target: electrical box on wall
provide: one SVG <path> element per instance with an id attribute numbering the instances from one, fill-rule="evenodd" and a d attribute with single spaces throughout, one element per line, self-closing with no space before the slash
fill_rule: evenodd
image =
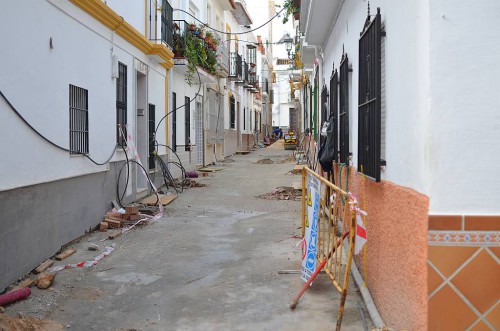
<path id="1" fill-rule="evenodd" d="M 144 116 L 144 109 L 137 109 L 137 116 Z"/>

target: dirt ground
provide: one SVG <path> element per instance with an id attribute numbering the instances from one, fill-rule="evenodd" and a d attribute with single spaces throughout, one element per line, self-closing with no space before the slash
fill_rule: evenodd
<path id="1" fill-rule="evenodd" d="M 75 263 L 93 258 L 114 242 L 114 251 L 95 266 L 87 269 L 70 269 L 59 271 L 50 289 L 42 290 L 33 287 L 30 298 L 5 307 L 5 314 L 0 314 L 0 330 L 58 330 L 62 328 L 74 330 L 327 330 L 335 328 L 340 297 L 326 275 L 320 275 L 302 298 L 296 309 L 292 312 L 287 306 L 304 284 L 297 273 L 283 274 L 277 272 L 285 270 L 299 271 L 302 252 L 299 247 L 301 204 L 297 199 L 261 199 L 256 197 L 268 194 L 280 194 L 280 188 L 293 188 L 293 183 L 301 180 L 300 176 L 286 175 L 295 166 L 294 162 L 279 162 L 290 157 L 293 152 L 284 150 L 278 143 L 270 147 L 258 149 L 247 155 L 235 155 L 222 164 L 223 170 L 195 179 L 206 186 L 187 189 L 165 208 L 165 214 L 160 220 L 130 231 L 115 240 L 104 240 L 108 234 L 94 231 L 70 246 L 78 251 L 66 260 L 55 264 Z M 363 301 L 351 279 L 341 330 L 363 330 L 363 316 L 369 318 Z M 99 252 L 91 251 L 87 249 L 90 244 L 98 244 Z M 271 159 L 271 164 L 257 164 L 259 159 Z M 372 324 L 368 319 L 367 326 L 371 329 Z"/>

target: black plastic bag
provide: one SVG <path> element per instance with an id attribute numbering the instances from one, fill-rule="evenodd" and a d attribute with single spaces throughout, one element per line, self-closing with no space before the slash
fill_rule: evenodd
<path id="1" fill-rule="evenodd" d="M 334 122 L 332 117 L 330 117 L 328 125 L 326 130 L 327 136 L 325 142 L 321 144 L 319 152 L 319 162 L 321 165 L 323 171 L 330 172 L 333 170 L 333 163 L 336 151 L 335 140 L 335 134 Z"/>

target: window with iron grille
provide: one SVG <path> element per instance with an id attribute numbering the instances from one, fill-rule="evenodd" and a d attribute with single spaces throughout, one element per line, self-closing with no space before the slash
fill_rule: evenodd
<path id="1" fill-rule="evenodd" d="M 349 153 L 350 155 L 349 146 L 349 78 L 349 71 L 350 73 L 348 58 L 347 53 L 343 53 L 342 60 L 340 66 L 339 100 L 339 150 L 340 158 L 339 162 L 344 164 L 349 165 Z"/>
<path id="2" fill-rule="evenodd" d="M 191 142 L 190 137 L 190 128 L 191 124 L 190 122 L 191 118 L 190 113 L 190 99 L 189 97 L 185 97 L 185 108 L 184 106 L 185 112 L 185 151 L 190 151 L 190 146 Z"/>
<path id="3" fill-rule="evenodd" d="M 176 93 L 172 91 L 172 140 L 171 147 L 174 152 L 178 151 L 177 150 L 176 148 L 177 144 L 177 109 L 176 111 L 177 106 Z"/>
<path id="4" fill-rule="evenodd" d="M 148 131 L 149 135 L 148 139 L 149 143 L 149 158 L 148 160 L 149 170 L 155 169 L 155 149 L 156 145 L 155 136 L 155 113 L 156 113 L 154 104 L 149 104 L 148 121 Z"/>
<path id="5" fill-rule="evenodd" d="M 88 112 L 88 90 L 73 85 L 69 85 L 69 132 L 70 140 L 69 149 L 71 154 L 89 154 L 89 149 Z"/>
<path id="6" fill-rule="evenodd" d="M 247 129 L 246 128 L 246 109 L 244 106 L 243 113 L 243 130 Z"/>
<path id="7" fill-rule="evenodd" d="M 171 47 L 173 47 L 173 8 L 167 0 L 163 0 L 161 10 L 161 29 L 162 41 Z"/>
<path id="8" fill-rule="evenodd" d="M 116 82 L 116 109 L 117 129 L 116 131 L 117 143 L 122 146 L 126 146 L 126 135 L 127 113 L 127 66 L 119 62 L 119 75 Z M 120 125 L 123 132 L 124 136 L 121 135 L 120 130 Z"/>
<path id="9" fill-rule="evenodd" d="M 368 6 L 368 15 L 359 40 L 359 67 L 358 110 L 358 171 L 362 171 L 367 176 L 379 182 L 380 178 L 381 154 L 381 40 L 382 34 L 380 8 L 377 8 L 377 15 L 371 20 Z"/>
<path id="10" fill-rule="evenodd" d="M 335 145 L 334 161 L 338 163 L 338 152 L 337 154 L 338 148 L 338 73 L 337 69 L 333 69 L 332 74 L 330 80 L 330 106 L 329 110 L 330 116 L 330 121 L 333 121 L 334 135 L 334 147 Z"/>
<path id="11" fill-rule="evenodd" d="M 236 120 L 235 111 L 235 99 L 232 95 L 230 98 L 230 127 L 231 129 L 235 129 L 235 118 Z"/>
<path id="12" fill-rule="evenodd" d="M 329 120 L 328 119 L 328 92 L 326 84 L 325 86 L 324 84 L 321 93 L 321 125 L 323 125 L 325 121 Z"/>

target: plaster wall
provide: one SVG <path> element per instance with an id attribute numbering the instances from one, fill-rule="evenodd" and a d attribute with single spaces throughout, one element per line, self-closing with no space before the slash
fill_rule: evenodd
<path id="1" fill-rule="evenodd" d="M 368 213 L 365 223 L 368 239 L 366 249 L 366 283 L 382 319 L 388 327 L 397 330 L 427 330 L 428 305 L 427 296 L 427 230 L 429 201 L 428 197 L 414 190 L 385 181 L 378 183 L 364 178 L 356 172 L 355 167 L 350 167 L 348 183 L 348 190 L 358 197 L 360 207 Z M 335 179 L 336 185 L 346 190 L 346 175 L 345 167 L 342 175 L 342 184 L 339 183 L 339 169 L 336 165 Z M 356 263 L 362 274 L 364 269 L 363 252 L 356 256 Z"/>
<path id="2" fill-rule="evenodd" d="M 145 1 L 134 1 L 112 0 L 107 0 L 104 2 L 126 21 L 130 24 L 136 29 L 143 34 L 146 35 L 146 9 Z M 158 1 L 150 0 L 146 0 L 147 4 L 147 10 L 150 10 L 149 5 L 153 8 L 155 2 L 160 2 Z M 158 29 L 158 38 L 161 38 L 161 33 Z M 161 6 L 161 2 L 158 6 Z M 149 26 L 149 19 L 148 24 Z"/>
<path id="3" fill-rule="evenodd" d="M 495 99 L 500 85 L 500 69 L 498 62 L 500 51 L 500 36 L 495 28 L 500 7 L 500 2 L 493 0 L 486 0 L 478 2 L 462 2 L 458 7 L 454 1 L 435 0 L 430 2 L 430 61 L 431 101 L 428 160 L 432 169 L 430 179 L 430 210 L 432 214 L 500 214 L 500 206 L 498 202 L 500 195 L 500 182 L 495 174 L 500 158 L 498 151 L 500 116 L 498 103 Z M 480 166 L 482 171 L 475 171 L 473 166 Z"/>
<path id="4" fill-rule="evenodd" d="M 19 25 L 13 15 L 5 15 L 1 22 L 0 36 L 6 45 L 17 45 L 2 53 L 2 74 L 0 78 L 0 88 L 14 106 L 30 124 L 51 141 L 65 148 L 69 147 L 69 110 L 68 97 L 70 84 L 87 89 L 89 102 L 89 156 L 102 163 L 116 150 L 116 83 L 112 76 L 112 55 L 116 55 L 119 61 L 128 66 L 128 122 L 131 130 L 135 133 L 135 84 L 134 57 L 159 72 L 165 72 L 159 65 L 94 19 L 69 2 L 39 1 L 27 7 L 17 2 L 8 2 L 8 12 L 22 12 L 32 24 Z M 0 179 L 0 190 L 3 190 L 108 170 L 108 165 L 96 166 L 82 156 L 72 156 L 67 152 L 56 149 L 35 135 L 8 107 L 2 99 L 0 103 L 0 122 L 9 124 L 0 133 L 0 140 L 13 142 L 4 146 L 4 152 L 10 161 L 0 163 L 0 171 L 11 174 Z M 123 152 L 117 152 L 111 161 L 124 160 Z M 9 33 L 10 26 L 18 26 L 15 34 Z M 26 163 L 27 155 L 18 151 L 27 151 L 30 161 Z M 30 40 L 30 42 L 19 42 L 19 40 Z M 20 136 L 24 139 L 10 139 Z M 52 37 L 52 49 L 49 42 Z"/>
<path id="5" fill-rule="evenodd" d="M 104 214 L 112 208 L 111 200 L 116 200 L 116 185 L 119 171 L 122 167 L 124 161 L 110 163 L 108 171 L 69 178 L 0 192 L 0 209 L 2 213 L 0 226 L 0 291 L 14 282 L 60 250 L 62 246 L 84 234 L 99 224 L 103 219 Z M 137 197 L 134 193 L 123 200 L 124 204 L 134 201 Z M 158 187 L 162 184 L 161 177 L 157 172 L 155 183 Z M 120 180 L 121 189 L 125 182 L 125 177 L 122 173 Z"/>
<path id="6" fill-rule="evenodd" d="M 383 122 L 385 119 L 385 134 L 382 138 L 383 149 L 386 153 L 381 157 L 387 161 L 386 169 L 382 173 L 382 178 L 413 189 L 428 194 L 430 181 L 429 172 L 429 159 L 426 152 L 429 147 L 428 131 L 429 101 L 429 54 L 428 50 L 429 24 L 428 1 L 411 1 L 379 0 L 370 2 L 371 14 L 375 16 L 377 7 L 381 8 L 382 25 L 388 35 L 382 38 L 382 50 L 383 80 L 382 84 Z M 328 87 L 333 67 L 339 70 L 343 49 L 349 58 L 349 63 L 353 70 L 349 78 L 349 116 L 350 150 L 353 154 L 353 165 L 357 166 L 358 158 L 358 88 L 359 66 L 359 37 L 365 22 L 367 13 L 367 3 L 346 1 L 341 7 L 338 17 L 324 46 L 324 63 L 322 74 Z"/>

